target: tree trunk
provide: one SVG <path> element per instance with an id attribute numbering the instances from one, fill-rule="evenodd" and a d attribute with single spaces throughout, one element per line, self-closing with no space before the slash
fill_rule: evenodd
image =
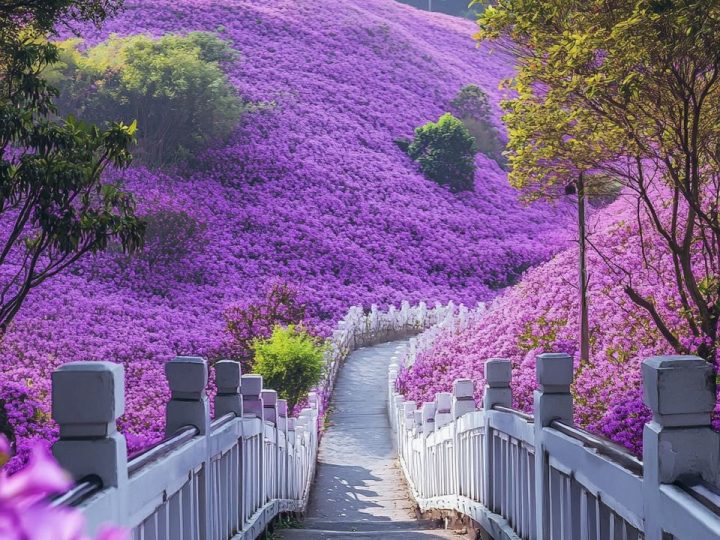
<path id="1" fill-rule="evenodd" d="M 588 289 L 586 231 L 586 200 L 585 181 L 582 173 L 578 176 L 577 185 L 578 227 L 579 249 L 579 270 L 580 304 L 579 320 L 580 332 L 580 358 L 581 364 L 585 364 L 589 363 L 590 357 L 590 339 L 588 305 Z"/>

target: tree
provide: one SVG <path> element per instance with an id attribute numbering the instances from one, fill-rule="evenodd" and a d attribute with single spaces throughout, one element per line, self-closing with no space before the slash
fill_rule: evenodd
<path id="1" fill-rule="evenodd" d="M 543 194 L 583 171 L 587 178 L 608 176 L 616 180 L 636 199 L 641 248 L 646 255 L 645 227 L 651 227 L 659 241 L 652 248 L 660 251 L 670 260 L 683 324 L 682 329 L 660 310 L 654 295 L 641 292 L 633 281 L 634 269 L 616 267 L 629 299 L 648 313 L 659 332 L 678 353 L 695 352 L 712 363 L 716 359 L 720 302 L 720 224 L 717 205 L 720 185 L 720 46 L 720 5 L 711 0 L 622 0 L 615 2 L 576 0 L 500 0 L 481 15 L 478 37 L 509 44 L 518 59 L 518 71 L 511 84 L 517 95 L 504 104 L 509 135 L 510 182 Z M 692 346 L 682 339 L 683 332 L 694 338 Z"/>
<path id="2" fill-rule="evenodd" d="M 251 368 L 253 355 L 252 348 L 253 341 L 258 338 L 268 338 L 276 326 L 298 325 L 304 323 L 307 307 L 301 300 L 297 291 L 287 283 L 278 282 L 271 285 L 262 300 L 239 306 L 233 306 L 226 310 L 224 315 L 230 340 L 224 355 L 237 360 L 243 364 L 243 368 Z"/>
<path id="3" fill-rule="evenodd" d="M 138 119 L 139 143 L 134 155 L 151 166 L 190 158 L 212 142 L 225 138 L 235 127 L 243 110 L 243 103 L 222 68 L 222 64 L 234 60 L 236 55 L 229 43 L 208 32 L 192 32 L 186 35 L 168 34 L 156 39 L 145 35 L 124 37 L 112 36 L 105 42 L 81 51 L 82 40 L 74 39 L 59 43 L 60 61 L 48 75 L 60 90 L 59 110 L 64 113 L 71 112 L 86 121 L 97 123 L 111 117 L 127 122 Z"/>
<path id="4" fill-rule="evenodd" d="M 74 19 L 98 21 L 118 6 L 118 2 L 56 0 L 47 2 L 6 2 L 0 5 L 0 169 L 0 310 L 0 327 L 4 330 L 17 314 L 30 291 L 64 270 L 86 254 L 103 250 L 112 242 L 119 242 L 124 250 L 133 251 L 142 245 L 144 223 L 136 217 L 133 197 L 114 185 L 102 182 L 103 171 L 108 167 L 125 167 L 131 162 L 131 155 L 128 149 L 134 140 L 135 124 L 114 123 L 103 129 L 68 118 L 57 119 L 53 102 L 58 92 L 42 77 L 43 71 L 57 61 L 57 48 L 43 39 L 53 25 Z"/>
<path id="5" fill-rule="evenodd" d="M 474 140 L 474 151 L 482 153 L 494 160 L 502 167 L 506 167 L 506 162 L 503 156 L 504 144 L 491 121 L 491 111 L 488 98 L 484 91 L 476 85 L 470 84 L 462 87 L 458 94 L 450 103 L 450 109 L 453 115 L 461 120 Z"/>
<path id="6" fill-rule="evenodd" d="M 474 160 L 474 140 L 463 123 L 448 112 L 439 118 L 438 122 L 430 122 L 416 129 L 414 138 L 407 146 L 407 154 L 419 164 L 421 171 L 430 179 L 441 185 L 447 185 L 454 191 L 470 190 L 474 188 L 475 165 Z"/>
<path id="7" fill-rule="evenodd" d="M 277 391 L 280 397 L 288 401 L 288 407 L 291 411 L 297 403 L 305 395 L 319 382 L 323 372 L 324 364 L 324 346 L 319 340 L 300 327 L 291 325 L 286 327 L 276 326 L 273 330 L 270 338 L 256 338 L 252 343 L 254 354 L 254 372 L 263 376 L 264 385 Z"/>

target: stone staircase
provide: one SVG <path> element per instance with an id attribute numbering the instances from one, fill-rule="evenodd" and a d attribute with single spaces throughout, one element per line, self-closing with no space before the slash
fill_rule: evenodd
<path id="1" fill-rule="evenodd" d="M 386 407 L 387 369 L 391 359 L 400 355 L 407 342 L 402 341 L 383 344 L 358 350 L 347 359 L 338 376 L 332 402 L 329 427 L 323 436 L 320 448 L 317 471 L 306 518 L 297 529 L 283 529 L 277 533 L 276 538 L 292 540 L 331 539 L 432 539 L 463 538 L 452 531 L 433 528 L 434 522 L 415 520 L 414 507 L 399 469 Z"/>

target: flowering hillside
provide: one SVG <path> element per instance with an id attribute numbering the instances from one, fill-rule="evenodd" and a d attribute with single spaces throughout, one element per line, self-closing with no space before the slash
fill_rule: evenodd
<path id="1" fill-rule="evenodd" d="M 353 304 L 459 300 L 470 305 L 488 298 L 531 265 L 545 260 L 562 245 L 556 232 L 567 222 L 557 209 L 541 206 L 522 208 L 496 163 L 479 155 L 474 193 L 453 194 L 421 176 L 413 163 L 394 145 L 394 139 L 411 135 L 414 127 L 439 117 L 462 86 L 471 82 L 485 89 L 497 107 L 499 81 L 510 73 L 506 57 L 480 48 L 470 38 L 474 24 L 446 16 L 421 12 L 388 0 L 171 0 L 126 1 L 126 10 L 99 30 L 82 30 L 88 44 L 96 44 L 111 35 L 182 33 L 196 30 L 216 32 L 240 54 L 226 69 L 244 99 L 257 105 L 225 144 L 215 146 L 194 160 L 199 167 L 155 172 L 138 166 L 121 174 L 125 187 L 136 194 L 140 209 L 155 228 L 144 253 L 132 259 L 113 252 L 87 259 L 34 293 L 4 338 L 0 384 L 10 422 L 19 441 L 19 461 L 29 439 L 54 437 L 48 414 L 49 372 L 60 363 L 75 360 L 111 360 L 125 363 L 129 403 L 122 425 L 133 450 L 161 437 L 166 390 L 161 365 L 175 354 L 213 355 L 225 339 L 222 311 L 262 295 L 269 280 L 280 279 L 294 284 L 308 301 L 312 318 L 326 330 Z"/>
<path id="2" fill-rule="evenodd" d="M 536 356 L 543 352 L 565 352 L 575 357 L 575 420 L 580 425 L 612 439 L 639 454 L 642 447 L 642 430 L 651 413 L 642 402 L 640 362 L 649 356 L 674 353 L 645 312 L 631 302 L 623 289 L 623 277 L 617 269 L 633 268 L 633 285 L 643 294 L 652 294 L 660 312 L 672 325 L 672 329 L 682 335 L 684 321 L 679 311 L 671 261 L 650 247 L 643 256 L 639 246 L 640 239 L 650 246 L 660 242 L 646 230 L 644 239 L 640 234 L 635 220 L 636 208 L 631 197 L 619 200 L 593 217 L 590 237 L 596 249 L 588 252 L 590 322 L 592 353 L 587 366 L 579 363 L 578 337 L 579 333 L 578 260 L 578 247 L 565 250 L 546 263 L 528 272 L 520 282 L 492 301 L 484 313 L 473 319 L 469 328 L 458 333 L 451 330 L 442 332 L 428 349 L 421 351 L 413 366 L 401 373 L 397 384 L 407 398 L 423 402 L 432 400 L 437 392 L 451 390 L 454 379 L 468 377 L 476 381 L 476 401 L 480 404 L 484 385 L 484 363 L 491 358 L 510 358 L 513 364 L 513 406 L 532 412 Z M 692 347 L 692 341 L 685 336 L 682 343 Z M 716 416 L 715 426 L 720 428 L 720 421 Z"/>

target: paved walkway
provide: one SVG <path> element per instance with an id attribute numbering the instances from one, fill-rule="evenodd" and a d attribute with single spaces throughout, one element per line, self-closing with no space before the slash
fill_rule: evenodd
<path id="1" fill-rule="evenodd" d="M 407 341 L 399 341 L 361 349 L 350 355 L 338 376 L 332 401 L 329 428 L 323 437 L 319 451 L 318 467 L 307 514 L 301 529 L 280 530 L 279 538 L 296 540 L 323 539 L 372 539 L 399 538 L 415 540 L 459 538 L 450 531 L 438 530 L 424 530 L 423 523 L 415 520 L 414 512 L 393 446 L 391 429 L 387 415 L 387 369 L 390 359 L 400 354 Z"/>

